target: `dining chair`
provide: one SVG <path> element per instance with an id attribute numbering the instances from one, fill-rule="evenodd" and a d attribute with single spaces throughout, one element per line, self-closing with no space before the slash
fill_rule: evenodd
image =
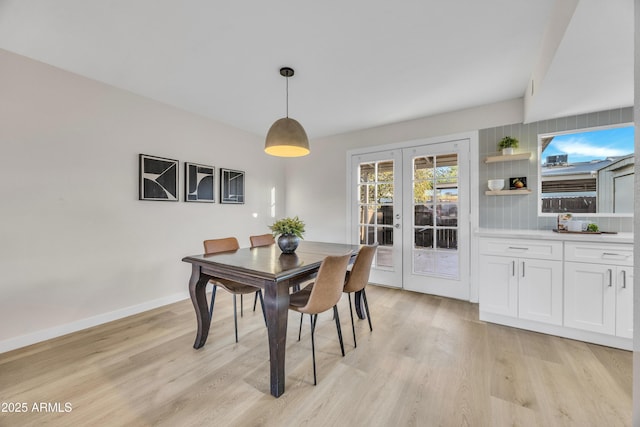
<path id="1" fill-rule="evenodd" d="M 276 243 L 273 234 L 269 233 L 268 234 L 256 235 L 250 236 L 250 240 L 251 248 L 259 247 L 264 246 L 269 246 Z M 255 311 L 258 298 L 257 292 L 254 298 L 253 311 Z"/>
<path id="2" fill-rule="evenodd" d="M 236 296 L 240 294 L 241 300 L 241 318 L 243 315 L 243 302 L 242 298 L 244 294 L 248 294 L 255 293 L 257 299 L 259 297 L 261 303 L 264 321 L 266 325 L 266 318 L 263 297 L 261 289 L 255 287 L 226 279 L 213 277 L 210 281 L 213 287 L 209 312 L 210 319 L 212 319 L 217 286 L 221 287 L 233 295 L 234 315 L 235 337 L 236 342 L 238 342 L 237 307 L 236 300 Z M 239 246 L 237 239 L 233 237 L 228 238 L 212 239 L 203 241 L 205 254 L 212 254 L 237 250 Z"/>
<path id="3" fill-rule="evenodd" d="M 348 296 L 354 342 L 354 347 L 357 347 L 353 309 L 351 299 L 351 293 L 361 292 L 370 329 L 372 332 L 372 323 L 367 301 L 365 288 L 368 283 L 369 279 L 372 262 L 377 249 L 377 245 L 361 246 L 351 271 L 347 271 L 346 281 L 343 290 Z"/>
<path id="4" fill-rule="evenodd" d="M 319 269 L 315 282 L 307 286 L 301 290 L 290 295 L 290 300 L 289 309 L 304 314 L 309 314 L 311 323 L 311 333 L 314 385 L 318 384 L 317 383 L 315 353 L 315 343 L 314 334 L 317 322 L 317 318 L 318 314 L 333 308 L 333 312 L 337 330 L 342 356 L 345 356 L 337 304 L 341 297 L 344 286 L 344 280 L 351 253 L 340 256 L 329 256 L 324 259 Z"/>
<path id="5" fill-rule="evenodd" d="M 275 239 L 273 235 L 270 233 L 267 234 L 257 235 L 250 236 L 250 239 L 251 247 L 269 246 L 275 243 Z"/>

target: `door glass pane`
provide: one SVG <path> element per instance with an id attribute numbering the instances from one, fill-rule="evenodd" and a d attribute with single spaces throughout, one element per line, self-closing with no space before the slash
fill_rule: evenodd
<path id="1" fill-rule="evenodd" d="M 375 218 L 374 209 L 376 209 L 372 206 L 366 205 L 362 205 L 364 206 L 360 206 L 360 223 L 363 224 L 374 224 L 375 222 Z"/>
<path id="2" fill-rule="evenodd" d="M 414 273 L 436 275 L 446 277 L 458 277 L 458 228 L 458 159 L 457 154 L 442 154 L 444 155 L 414 157 L 413 162 L 413 188 L 414 222 L 413 269 Z"/>
<path id="3" fill-rule="evenodd" d="M 390 270 L 394 265 L 393 254 L 394 212 L 394 160 L 385 160 L 376 162 L 360 163 L 359 168 L 359 204 L 360 244 L 379 244 L 377 254 L 374 260 L 374 267 L 382 267 Z"/>
<path id="4" fill-rule="evenodd" d="M 432 226 L 434 217 L 433 212 L 433 207 L 425 205 L 414 205 L 414 226 Z"/>
<path id="5" fill-rule="evenodd" d="M 360 164 L 359 171 L 360 178 L 359 181 L 362 182 L 371 182 L 375 181 L 375 164 L 373 163 L 362 163 L 364 164 Z"/>
<path id="6" fill-rule="evenodd" d="M 393 225 L 393 206 L 391 205 L 386 205 L 382 206 L 378 206 L 378 224 L 387 225 Z"/>

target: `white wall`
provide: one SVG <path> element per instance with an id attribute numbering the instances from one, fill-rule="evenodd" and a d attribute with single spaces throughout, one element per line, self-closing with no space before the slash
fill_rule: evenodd
<path id="1" fill-rule="evenodd" d="M 287 165 L 287 185 L 286 212 L 290 215 L 298 215 L 305 220 L 308 227 L 306 238 L 312 240 L 346 242 L 348 227 L 346 192 L 347 169 L 347 151 L 358 148 L 373 147 L 432 137 L 449 135 L 512 123 L 523 122 L 523 105 L 522 98 L 498 103 L 365 130 L 312 141 L 311 154 Z M 477 184 L 472 182 L 472 189 Z"/>
<path id="2" fill-rule="evenodd" d="M 0 352 L 177 300 L 186 297 L 190 266 L 180 261 L 183 256 L 202 252 L 202 239 L 235 235 L 242 246 L 248 246 L 248 235 L 268 232 L 271 187 L 277 188 L 277 216 L 284 215 L 284 183 L 283 160 L 263 154 L 261 138 L 5 51 L 0 50 L 0 223 Z M 246 205 L 183 203 L 184 181 L 184 160 L 246 171 Z M 148 154 L 180 160 L 180 202 L 138 201 L 138 153 Z"/>

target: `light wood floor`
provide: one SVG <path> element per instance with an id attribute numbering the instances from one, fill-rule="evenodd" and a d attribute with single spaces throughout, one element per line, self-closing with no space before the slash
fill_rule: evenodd
<path id="1" fill-rule="evenodd" d="M 189 300 L 12 352 L 0 354 L 0 402 L 26 402 L 28 413 L 0 413 L 0 426 L 50 425 L 55 426 L 512 426 L 631 426 L 632 356 L 630 352 L 479 322 L 477 305 L 459 301 L 379 287 L 368 286 L 374 330 L 370 334 L 366 320 L 357 322 L 358 348 L 353 347 L 346 296 L 339 305 L 347 355 L 341 358 L 334 324 L 329 313 L 319 316 L 317 334 L 318 386 L 313 386 L 309 329 L 306 318 L 302 341 L 297 341 L 298 316 L 290 312 L 287 349 L 285 394 L 277 400 L 269 395 L 268 381 L 268 345 L 260 308 L 254 313 L 247 309 L 239 324 L 240 344 L 234 343 L 231 296 L 218 291 L 214 321 L 207 345 L 202 350 L 194 350 L 195 316 Z M 71 404 L 71 412 L 33 412 L 32 404 L 40 403 Z"/>

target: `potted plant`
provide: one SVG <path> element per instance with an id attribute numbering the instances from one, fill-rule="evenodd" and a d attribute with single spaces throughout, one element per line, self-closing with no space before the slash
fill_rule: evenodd
<path id="1" fill-rule="evenodd" d="M 509 155 L 513 154 L 513 149 L 518 147 L 519 142 L 516 138 L 509 136 L 505 136 L 500 140 L 498 144 L 498 148 L 502 150 L 502 154 L 505 155 Z"/>
<path id="2" fill-rule="evenodd" d="M 277 236 L 277 243 L 283 253 L 288 254 L 293 253 L 298 246 L 300 239 L 303 239 L 303 235 L 305 231 L 305 223 L 296 216 L 292 218 L 283 218 L 275 222 L 269 227 L 276 238 Z"/>

